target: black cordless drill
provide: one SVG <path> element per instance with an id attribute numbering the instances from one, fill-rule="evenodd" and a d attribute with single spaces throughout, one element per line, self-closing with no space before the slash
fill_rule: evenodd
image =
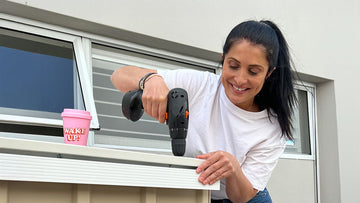
<path id="1" fill-rule="evenodd" d="M 189 114 L 188 100 L 188 96 L 186 90 L 179 88 L 175 88 L 170 90 L 168 96 L 166 118 L 166 122 L 168 126 L 171 139 L 172 147 L 172 151 L 175 156 L 183 156 L 185 152 L 186 141 L 185 141 L 187 134 Z M 135 122 L 141 118 L 144 112 L 142 101 L 142 90 L 135 90 L 127 92 L 123 97 L 122 104 L 122 111 L 125 117 L 130 120 Z"/>

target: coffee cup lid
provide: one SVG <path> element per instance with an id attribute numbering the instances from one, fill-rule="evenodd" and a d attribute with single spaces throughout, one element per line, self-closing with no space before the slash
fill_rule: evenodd
<path id="1" fill-rule="evenodd" d="M 92 119 L 92 115 L 91 117 L 90 112 L 84 110 L 74 109 L 64 109 L 64 110 L 61 114 L 62 117 L 75 117 L 89 119 L 91 120 Z"/>

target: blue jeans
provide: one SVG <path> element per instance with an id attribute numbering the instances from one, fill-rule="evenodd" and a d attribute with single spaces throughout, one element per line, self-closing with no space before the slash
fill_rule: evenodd
<path id="1" fill-rule="evenodd" d="M 246 203 L 272 203 L 271 197 L 270 197 L 269 193 L 266 188 L 262 191 L 260 191 L 249 201 Z M 211 203 L 233 203 L 230 200 L 226 199 L 222 200 L 211 200 Z"/>

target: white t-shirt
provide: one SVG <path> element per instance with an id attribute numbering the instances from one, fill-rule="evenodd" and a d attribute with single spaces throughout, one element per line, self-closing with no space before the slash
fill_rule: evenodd
<path id="1" fill-rule="evenodd" d="M 224 88 L 221 82 L 220 75 L 216 75 L 211 73 L 184 69 L 179 70 L 165 71 L 157 71 L 163 77 L 169 89 L 178 87 L 187 90 L 189 102 L 189 121 L 188 132 L 186 140 L 186 147 L 185 156 L 194 157 L 197 155 L 220 150 L 230 153 L 238 160 L 245 175 L 252 184 L 255 189 L 262 191 L 265 187 L 278 160 L 279 156 L 283 153 L 285 146 L 285 140 L 281 135 L 281 129 L 276 117 L 271 116 L 269 120 L 268 112 L 264 110 L 260 112 L 252 112 L 246 111 L 234 105 L 228 98 L 225 93 Z M 225 178 L 221 182 L 221 187 L 220 191 L 212 191 L 212 199 L 227 199 L 225 188 Z M 275 113 L 270 114 L 275 116 Z"/>

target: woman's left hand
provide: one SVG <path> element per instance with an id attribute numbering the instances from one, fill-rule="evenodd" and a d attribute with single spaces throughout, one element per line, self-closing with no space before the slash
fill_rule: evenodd
<path id="1" fill-rule="evenodd" d="M 214 152 L 209 153 L 196 156 L 196 158 L 202 159 L 206 159 L 205 160 L 201 165 L 200 164 L 196 170 L 197 173 L 203 173 L 199 176 L 198 181 L 205 185 L 208 184 L 212 185 L 213 184 L 219 180 L 225 178 L 227 178 L 235 174 L 240 168 L 240 166 L 238 162 L 234 156 L 227 152 L 223 151 L 218 151 Z"/>

